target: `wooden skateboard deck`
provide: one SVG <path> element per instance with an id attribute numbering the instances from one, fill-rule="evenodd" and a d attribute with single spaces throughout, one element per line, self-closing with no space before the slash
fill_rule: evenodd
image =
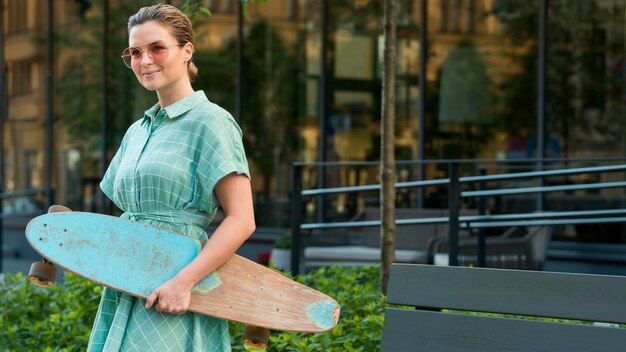
<path id="1" fill-rule="evenodd" d="M 58 212 L 39 216 L 30 221 L 26 229 L 26 238 L 33 248 L 43 257 L 65 269 L 85 278 L 116 290 L 144 299 L 163 283 L 172 278 L 184 267 L 196 257 L 204 243 L 195 239 L 151 226 L 111 216 L 81 212 Z M 190 311 L 255 326 L 276 330 L 304 332 L 325 332 L 335 327 L 339 317 L 340 308 L 336 301 L 324 294 L 287 278 L 280 273 L 239 256 L 235 255 L 223 265 L 196 285 L 191 292 Z"/>

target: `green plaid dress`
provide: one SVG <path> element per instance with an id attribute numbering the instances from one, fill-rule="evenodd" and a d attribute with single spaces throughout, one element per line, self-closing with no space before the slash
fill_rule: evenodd
<path id="1" fill-rule="evenodd" d="M 163 109 L 157 104 L 145 112 L 144 118 L 136 122 L 129 128 L 100 185 L 103 191 L 124 213 L 121 217 L 167 229 L 206 241 L 208 236 L 204 230 L 214 216 L 218 206 L 218 201 L 213 191 L 215 184 L 223 177 L 233 172 L 250 176 L 241 137 L 241 130 L 228 112 L 208 100 L 201 90 L 191 95 Z M 227 321 L 188 312 L 182 315 L 160 313 L 153 308 L 145 309 L 145 301 L 110 289 L 105 289 L 103 293 L 90 338 L 88 351 L 231 351 Z"/>

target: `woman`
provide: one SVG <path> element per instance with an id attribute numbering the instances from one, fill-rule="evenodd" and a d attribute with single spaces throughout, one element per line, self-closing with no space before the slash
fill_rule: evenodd
<path id="1" fill-rule="evenodd" d="M 126 65 L 132 69 L 141 85 L 157 94 L 158 102 L 129 128 L 101 183 L 102 190 L 124 213 L 122 217 L 167 229 L 207 242 L 199 255 L 173 278 L 159 286 L 145 301 L 108 289 L 104 291 L 89 342 L 89 351 L 230 351 L 230 339 L 226 321 L 188 312 L 191 288 L 200 280 L 215 270 L 228 259 L 255 229 L 248 167 L 241 139 L 241 131 L 229 113 L 207 99 L 202 91 L 194 92 L 191 84 L 198 71 L 191 61 L 194 51 L 193 31 L 189 19 L 175 7 L 161 4 L 142 8 L 128 20 L 129 48 L 124 51 L 122 57 Z M 226 215 L 209 240 L 204 230 L 215 214 L 220 204 Z"/>

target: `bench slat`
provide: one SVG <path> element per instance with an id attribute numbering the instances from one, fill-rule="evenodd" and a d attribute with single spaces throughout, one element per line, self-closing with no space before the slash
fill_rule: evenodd
<path id="1" fill-rule="evenodd" d="M 482 269 L 420 265 L 393 264 L 388 295 L 388 303 L 428 308 L 440 308 L 561 318 L 626 324 L 626 277 L 511 270 L 495 269 Z"/>
<path id="2" fill-rule="evenodd" d="M 381 351 L 407 352 L 420 351 L 439 352 L 458 351 L 469 352 L 473 351 L 488 352 L 514 351 L 553 352 L 592 352 L 623 351 L 626 345 L 626 329 L 585 325 L 578 325 L 466 315 L 460 314 L 408 310 L 387 308 L 385 314 Z"/>

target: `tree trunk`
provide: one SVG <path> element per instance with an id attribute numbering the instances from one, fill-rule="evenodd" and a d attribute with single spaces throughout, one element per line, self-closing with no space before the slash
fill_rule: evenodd
<path id="1" fill-rule="evenodd" d="M 396 6 L 396 0 L 385 0 L 384 5 L 384 61 L 382 78 L 381 139 L 381 217 L 382 222 L 381 229 L 381 290 L 386 296 L 389 280 L 391 265 L 395 260 L 396 238 L 395 211 L 395 158 L 394 153 L 395 137 L 394 133 L 395 119 L 395 91 L 396 57 L 396 23 L 397 19 Z"/>

